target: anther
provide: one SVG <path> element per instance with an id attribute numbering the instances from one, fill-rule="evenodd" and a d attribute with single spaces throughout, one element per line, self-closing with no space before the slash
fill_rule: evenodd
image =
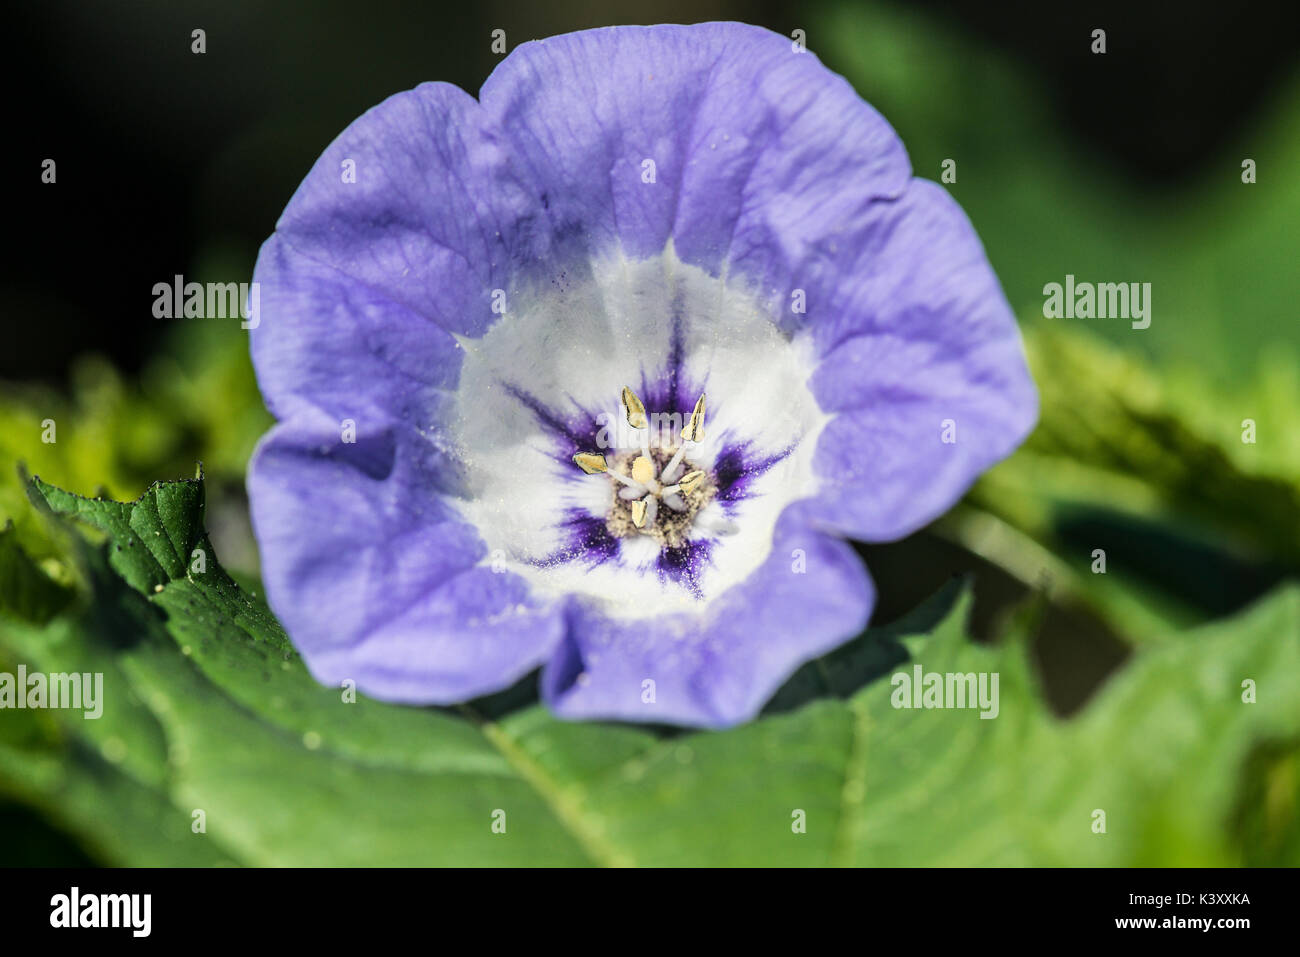
<path id="1" fill-rule="evenodd" d="M 705 477 L 705 473 L 701 470 L 696 469 L 686 474 L 679 483 L 680 487 L 688 493 L 693 492 L 701 483 Z"/>
<path id="2" fill-rule="evenodd" d="M 643 403 L 630 388 L 624 387 L 622 394 L 622 402 L 624 406 L 628 423 L 633 429 L 642 429 L 647 427 L 648 423 Z"/>
<path id="3" fill-rule="evenodd" d="M 583 452 L 573 455 L 573 461 L 587 474 L 603 473 L 608 471 L 608 466 L 605 458 L 602 454 Z"/>
<path id="4" fill-rule="evenodd" d="M 703 429 L 705 414 L 705 395 L 701 394 L 696 404 L 689 420 L 682 433 L 683 439 L 687 441 L 698 442 L 705 438 Z"/>

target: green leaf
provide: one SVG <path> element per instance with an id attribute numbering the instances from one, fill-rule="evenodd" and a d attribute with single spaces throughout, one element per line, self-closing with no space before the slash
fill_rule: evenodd
<path id="1" fill-rule="evenodd" d="M 39 624 L 48 621 L 69 603 L 73 594 L 72 589 L 52 578 L 33 561 L 18 543 L 13 525 L 10 521 L 0 528 L 0 609 L 22 620 Z"/>
<path id="2" fill-rule="evenodd" d="M 886 729 L 871 737 L 864 786 L 869 806 L 855 830 L 858 859 L 875 863 L 903 862 L 1068 865 L 1222 865 L 1243 863 L 1244 849 L 1231 842 L 1227 829 L 1239 799 L 1238 782 L 1254 743 L 1300 739 L 1300 590 L 1291 586 L 1232 621 L 1200 629 L 1184 639 L 1139 652 L 1074 719 L 1060 722 L 1045 707 L 1020 642 L 989 648 L 966 642 L 953 630 L 941 629 L 933 639 L 914 645 L 914 661 L 930 673 L 995 672 L 1001 674 L 999 717 L 983 721 L 959 712 L 901 712 L 890 706 L 890 687 L 874 685 L 858 698 L 867 728 Z M 1255 682 L 1256 703 L 1244 702 L 1242 683 Z M 1095 812 L 1105 812 L 1106 833 L 1093 833 Z"/>
<path id="3" fill-rule="evenodd" d="M 1202 386 L 1220 408 L 1251 409 L 1269 436 L 1268 451 L 1241 441 L 1241 414 L 1231 415 L 1227 434 L 1152 368 L 1081 332 L 1039 330 L 1026 335 L 1030 365 L 1040 386 L 1041 422 L 1022 449 L 982 477 L 964 504 L 939 522 L 938 531 L 1033 586 L 1047 576 L 1059 600 L 1082 602 L 1132 643 L 1160 639 L 1172 623 L 1186 627 L 1232 612 L 1285 577 L 1300 574 L 1300 475 L 1284 453 L 1286 435 L 1300 434 L 1300 416 L 1287 404 L 1229 398 Z M 1106 553 L 1105 574 L 1094 567 L 1098 547 Z"/>
<path id="4" fill-rule="evenodd" d="M 33 807 L 108 863 L 232 861 L 247 864 L 712 864 L 1231 864 L 1285 857 L 1295 845 L 1291 816 L 1244 814 L 1242 803 L 1292 765 L 1275 761 L 1258 771 L 1261 747 L 1294 748 L 1300 741 L 1300 589 L 1288 587 L 1238 618 L 1142 650 L 1068 722 L 1052 716 L 1035 682 L 1024 618 L 999 646 L 974 645 L 963 633 L 971 595 L 953 585 L 893 628 L 870 633 L 809 669 L 759 721 L 725 732 L 662 736 L 642 727 L 558 721 L 537 704 L 489 720 L 469 706 L 454 712 L 387 705 L 314 683 L 265 605 L 222 572 L 203 530 L 201 483 L 163 483 L 134 503 L 87 503 L 33 481 L 36 499 L 109 535 L 101 545 L 81 544 L 73 563 L 97 597 L 80 615 L 66 613 L 44 627 L 0 618 L 0 658 L 52 670 L 105 670 L 107 700 L 101 721 L 44 711 L 21 739 L 0 738 L 0 790 Z M 983 720 L 976 709 L 896 709 L 892 673 L 998 673 L 998 717 Z M 1246 679 L 1255 682 L 1256 704 L 1241 700 Z M 1106 833 L 1092 830 L 1098 810 L 1106 812 Z M 201 809 L 207 830 L 190 829 Z M 206 562 L 184 561 L 198 548 Z"/>
<path id="5" fill-rule="evenodd" d="M 52 486 L 36 476 L 31 481 L 31 488 L 55 513 L 75 518 L 108 535 L 112 543 L 111 565 L 134 589 L 144 592 L 159 588 L 174 579 L 186 577 L 193 549 L 199 547 L 203 532 L 204 493 L 201 479 L 154 483 L 135 503 L 122 503 L 102 498 L 88 499 Z"/>

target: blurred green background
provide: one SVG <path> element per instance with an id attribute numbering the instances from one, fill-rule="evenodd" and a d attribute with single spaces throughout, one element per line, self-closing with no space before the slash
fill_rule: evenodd
<path id="1" fill-rule="evenodd" d="M 903 542 L 860 547 L 882 593 L 874 627 L 902 619 L 957 575 L 970 576 L 968 634 L 983 645 L 1019 633 L 1050 721 L 1080 723 L 1107 682 L 1181 642 L 1231 645 L 1238 614 L 1300 578 L 1300 242 L 1300 75 L 1294 14 L 1241 7 L 1170 14 L 1125 9 L 985 11 L 983 5 L 875 3 L 703 3 L 488 5 L 449 13 L 436 4 L 138 4 L 109 16 L 91 5 L 50 3 L 16 13 L 35 81 L 18 108 L 14 211 L 23 249 L 9 257 L 1 296 L 7 342 L 0 368 L 0 522 L 13 522 L 5 536 L 57 587 L 84 587 L 59 535 L 30 505 L 15 464 L 68 491 L 132 501 L 153 481 L 188 476 L 205 464 L 208 533 L 224 568 L 255 594 L 259 570 L 242 485 L 250 450 L 268 426 L 237 320 L 154 320 L 151 286 L 178 273 L 196 281 L 248 281 L 259 244 L 318 153 L 353 118 L 389 94 L 435 78 L 475 91 L 500 58 L 490 50 L 490 31 L 504 28 L 509 43 L 604 23 L 738 19 L 806 34 L 808 46 L 894 124 L 918 174 L 938 181 L 945 160 L 956 160 L 956 182 L 945 184 L 971 218 L 1019 316 L 1042 399 L 1041 424 L 1023 449 L 990 473 L 949 515 Z M 1204 828 L 1150 823 L 1119 860 L 1026 853 L 1023 863 L 1300 863 L 1300 703 L 1280 716 L 1242 731 L 1201 773 L 1222 775 Z M 72 732 L 18 726 L 0 712 L 0 859 L 17 863 L 137 863 L 131 841 L 96 840 L 94 811 L 73 811 L 66 789 L 29 786 L 24 777 L 39 753 L 57 778 Z M 1069 274 L 1081 281 L 1151 283 L 1152 325 L 1143 331 L 1115 319 L 1043 319 L 1043 286 Z M 27 648 L 13 607 L 0 611 L 0 666 Z M 1281 614 L 1260 641 L 1293 647 L 1295 618 Z M 1162 795 L 1196 770 L 1180 766 L 1151 784 Z M 1295 653 L 1278 659 L 1278 687 L 1294 687 Z M 40 159 L 57 159 L 57 185 L 38 183 Z M 292 852 L 231 858 L 271 863 L 300 861 Z M 190 54 L 191 29 L 207 30 L 207 54 Z M 976 849 L 941 863 L 999 862 Z M 1094 28 L 1107 30 L 1107 53 L 1090 53 Z M 1256 183 L 1242 183 L 1243 160 L 1255 161 Z M 57 442 L 42 442 L 45 420 L 56 422 Z M 1094 573 L 1095 549 L 1106 551 L 1106 573 Z"/>

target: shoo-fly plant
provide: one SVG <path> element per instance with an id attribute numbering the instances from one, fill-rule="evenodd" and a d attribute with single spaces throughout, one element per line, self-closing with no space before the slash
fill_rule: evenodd
<path id="1" fill-rule="evenodd" d="M 873 584 L 848 540 L 887 541 L 909 534 L 949 509 L 979 473 L 1017 447 L 1036 421 L 1037 402 L 1013 316 L 970 223 L 943 188 L 913 177 L 903 145 L 884 119 L 799 44 L 754 26 L 718 23 L 599 29 L 524 44 L 508 55 L 474 97 L 447 83 L 427 83 L 369 109 L 329 146 L 293 196 L 256 264 L 263 319 L 250 335 L 259 385 L 278 422 L 257 449 L 248 482 L 268 598 L 316 678 L 395 702 L 450 704 L 505 688 L 539 667 L 542 698 L 560 716 L 724 727 L 751 718 L 795 667 L 860 633 L 873 610 Z"/>

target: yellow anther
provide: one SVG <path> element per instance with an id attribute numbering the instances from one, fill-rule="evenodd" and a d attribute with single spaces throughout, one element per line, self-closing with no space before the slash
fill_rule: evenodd
<path id="1" fill-rule="evenodd" d="M 647 504 L 645 500 L 637 500 L 632 503 L 631 508 L 632 519 L 634 524 L 637 528 L 642 528 L 646 525 Z"/>
<path id="2" fill-rule="evenodd" d="M 647 457 L 643 455 L 637 457 L 633 462 L 631 468 L 631 475 L 634 480 L 644 485 L 653 480 L 655 476 L 655 470 L 653 462 Z"/>
<path id="3" fill-rule="evenodd" d="M 622 400 L 626 413 L 628 424 L 635 429 L 647 428 L 648 422 L 644 406 L 640 400 L 630 388 L 624 387 L 622 394 Z"/>
<path id="4" fill-rule="evenodd" d="M 604 473 L 608 468 L 604 455 L 595 453 L 582 452 L 574 455 L 572 460 L 587 474 Z"/>
<path id="5" fill-rule="evenodd" d="M 695 491 L 705 478 L 705 472 L 701 470 L 693 470 L 682 477 L 679 483 L 682 490 L 689 493 Z"/>
<path id="6" fill-rule="evenodd" d="M 695 405 L 694 410 L 682 432 L 683 439 L 687 441 L 699 442 L 705 437 L 703 428 L 705 415 L 705 395 L 702 394 Z"/>

